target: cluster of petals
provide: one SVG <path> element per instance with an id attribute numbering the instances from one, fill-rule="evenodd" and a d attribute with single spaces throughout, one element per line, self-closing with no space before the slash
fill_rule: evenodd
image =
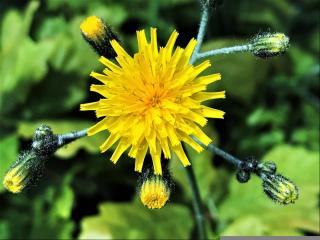
<path id="1" fill-rule="evenodd" d="M 116 40 L 111 40 L 111 45 L 116 53 L 116 63 L 104 57 L 100 57 L 100 62 L 106 66 L 102 73 L 91 72 L 91 76 L 100 81 L 102 84 L 92 84 L 90 90 L 100 94 L 102 98 L 96 102 L 81 104 L 81 110 L 93 110 L 101 120 L 89 129 L 88 135 L 93 135 L 106 129 L 110 135 L 100 147 L 101 152 L 107 151 L 112 145 L 117 144 L 110 161 L 116 163 L 125 151 L 128 150 L 128 155 L 135 159 L 135 170 L 141 173 L 146 153 L 150 153 L 152 160 L 155 174 L 162 175 L 162 167 L 161 163 L 162 155 L 166 159 L 170 159 L 174 153 L 184 166 L 191 165 L 182 146 L 183 141 L 198 152 L 202 151 L 202 147 L 192 139 L 192 135 L 206 146 L 212 141 L 201 129 L 207 122 L 207 118 L 223 118 L 225 112 L 202 105 L 204 101 L 225 97 L 225 91 L 215 92 L 207 92 L 207 85 L 221 79 L 220 73 L 203 76 L 199 75 L 210 66 L 210 61 L 205 61 L 195 66 L 189 63 L 192 54 L 197 43 L 195 39 L 191 39 L 185 48 L 174 47 L 178 34 L 175 30 L 171 35 L 165 47 L 158 47 L 157 38 L 157 32 L 155 28 L 150 29 L 151 42 L 147 40 L 144 30 L 137 31 L 138 47 L 138 52 L 132 57 L 124 50 Z"/>

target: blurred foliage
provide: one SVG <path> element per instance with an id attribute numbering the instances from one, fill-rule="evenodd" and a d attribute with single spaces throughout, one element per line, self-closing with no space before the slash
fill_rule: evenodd
<path id="1" fill-rule="evenodd" d="M 262 191 L 260 180 L 255 177 L 246 184 L 236 182 L 233 168 L 209 152 L 196 153 L 188 149 L 192 160 L 205 207 L 209 233 L 212 238 L 217 235 L 312 235 L 319 234 L 319 73 L 319 14 L 318 1 L 283 0 L 239 1 L 218 1 L 212 14 L 203 50 L 217 48 L 245 42 L 258 32 L 271 31 L 282 31 L 290 37 L 291 46 L 287 54 L 273 59 L 261 60 L 249 54 L 238 54 L 211 58 L 213 65 L 210 71 L 222 73 L 222 81 L 212 85 L 213 89 L 227 89 L 227 98 L 223 101 L 213 101 L 214 105 L 227 112 L 224 120 L 211 121 L 206 130 L 221 147 L 242 158 L 253 155 L 260 159 L 275 161 L 283 174 L 293 180 L 300 187 L 300 198 L 295 205 L 279 206 L 267 199 Z M 0 179 L 4 175 L 7 168 L 16 158 L 19 151 L 28 147 L 34 130 L 41 122 L 50 125 L 57 134 L 85 128 L 91 125 L 95 118 L 92 114 L 79 112 L 79 104 L 97 99 L 96 95 L 89 93 L 90 71 L 102 69 L 95 54 L 82 39 L 79 30 L 79 24 L 84 17 L 94 14 L 102 17 L 119 35 L 124 46 L 132 53 L 136 50 L 135 30 L 143 28 L 158 27 L 159 42 L 163 44 L 174 28 L 181 32 L 177 43 L 183 47 L 197 32 L 200 11 L 197 1 L 187 0 L 118 1 L 114 0 L 51 0 L 35 1 L 1 0 L 0 8 Z M 169 204 L 161 211 L 151 211 L 144 208 L 136 197 L 136 186 L 137 174 L 133 172 L 133 160 L 125 157 L 115 166 L 109 161 L 110 153 L 100 155 L 98 147 L 108 133 L 102 133 L 94 137 L 81 139 L 58 151 L 48 162 L 43 178 L 38 185 L 19 195 L 9 194 L 0 184 L 0 239 L 35 238 L 57 238 L 61 239 L 78 238 L 191 238 L 196 233 L 192 214 L 190 189 L 182 166 L 175 158 L 170 163 L 175 185 Z"/>

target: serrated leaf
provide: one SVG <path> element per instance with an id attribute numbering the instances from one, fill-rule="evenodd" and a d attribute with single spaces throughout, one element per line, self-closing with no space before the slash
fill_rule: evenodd
<path id="1" fill-rule="evenodd" d="M 304 148 L 287 145 L 280 145 L 271 150 L 263 159 L 273 161 L 278 165 L 278 171 L 293 181 L 300 188 L 300 196 L 296 203 L 284 206 L 276 204 L 266 197 L 262 191 L 261 180 L 255 177 L 245 184 L 240 184 L 235 180 L 231 181 L 229 187 L 230 194 L 220 207 L 221 217 L 225 220 L 233 220 L 250 215 L 258 218 L 267 229 L 266 235 L 276 235 L 281 233 L 296 232 L 301 229 L 313 232 L 319 234 L 319 210 L 318 206 L 319 188 L 318 182 L 319 176 L 319 153 L 305 150 Z"/>
<path id="2" fill-rule="evenodd" d="M 169 239 L 186 239 L 189 237 L 192 225 L 192 218 L 188 209 L 181 205 L 173 204 L 169 204 L 160 210 L 150 210 L 144 207 L 139 203 L 102 203 L 99 208 L 99 214 L 96 216 L 84 218 L 81 224 L 81 232 L 79 238 L 82 239 Z"/>

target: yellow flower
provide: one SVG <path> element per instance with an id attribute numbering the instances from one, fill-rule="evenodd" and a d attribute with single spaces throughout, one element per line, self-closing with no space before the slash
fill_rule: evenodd
<path id="1" fill-rule="evenodd" d="M 158 48 L 156 29 L 151 28 L 151 42 L 147 41 L 144 30 L 137 32 L 138 45 L 139 51 L 132 57 L 122 48 L 116 40 L 112 40 L 111 44 L 117 55 L 116 60 L 118 65 L 102 56 L 100 60 L 106 67 L 102 74 L 93 71 L 90 75 L 100 81 L 102 85 L 92 84 L 90 90 L 100 94 L 103 98 L 96 102 L 81 104 L 81 110 L 95 110 L 97 118 L 104 118 L 89 129 L 88 135 L 92 135 L 107 129 L 110 133 L 108 138 L 100 147 L 101 152 L 106 152 L 114 143 L 119 142 L 111 158 L 112 162 L 116 163 L 125 151 L 130 148 L 128 155 L 135 159 L 135 171 L 141 172 L 144 160 L 148 150 L 152 158 L 155 174 L 162 174 L 161 158 L 162 152 L 166 159 L 171 159 L 171 151 L 176 154 L 184 166 L 191 165 L 182 147 L 181 142 L 185 142 L 197 151 L 202 151 L 202 147 L 191 138 L 191 134 L 207 146 L 212 140 L 199 128 L 207 123 L 207 118 L 222 118 L 225 112 L 202 105 L 203 101 L 220 98 L 225 98 L 225 91 L 217 92 L 206 92 L 207 85 L 220 79 L 220 74 L 213 74 L 205 76 L 199 76 L 204 70 L 211 66 L 209 61 L 205 61 L 196 66 L 191 65 L 189 61 L 197 42 L 193 38 L 184 49 L 178 46 L 174 51 L 174 45 L 178 35 L 176 31 L 172 33 L 165 47 Z"/>
<path id="2" fill-rule="evenodd" d="M 167 202 L 169 198 L 170 194 L 170 190 L 162 178 L 163 177 L 157 176 L 153 176 L 153 177 L 146 179 L 143 183 L 140 190 L 140 197 L 141 201 L 144 205 L 150 209 L 159 209 L 163 207 Z"/>

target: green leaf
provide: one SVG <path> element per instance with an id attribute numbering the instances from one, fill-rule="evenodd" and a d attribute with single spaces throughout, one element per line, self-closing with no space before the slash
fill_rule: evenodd
<path id="1" fill-rule="evenodd" d="M 32 1 L 28 6 L 24 15 L 21 14 L 14 10 L 8 11 L 4 18 L 1 30 L 0 29 L 2 38 L 1 41 L 2 45 L 0 51 L 0 67 L 1 83 L 0 87 L 1 103 L 0 107 L 1 111 L 5 113 L 11 110 L 26 99 L 32 85 L 40 81 L 47 72 L 47 59 L 52 49 L 50 42 L 34 42 L 28 35 L 30 26 L 34 13 L 38 7 L 38 2 Z"/>
<path id="2" fill-rule="evenodd" d="M 213 89 L 222 89 L 226 90 L 227 97 L 232 96 L 240 100 L 245 101 L 249 101 L 252 97 L 255 92 L 257 86 L 259 82 L 263 81 L 266 77 L 268 69 L 268 62 L 260 59 L 255 58 L 252 54 L 244 53 L 237 53 L 239 54 L 225 55 L 219 55 L 208 58 L 213 65 L 207 73 L 221 73 L 222 77 L 221 81 L 217 84 L 213 84 L 210 86 L 215 88 Z M 202 52 L 214 49 L 242 44 L 246 42 L 245 40 L 236 40 L 222 39 L 220 40 L 216 40 L 203 44 Z"/>
<path id="3" fill-rule="evenodd" d="M 221 236 L 264 236 L 265 233 L 268 232 L 267 226 L 257 217 L 248 215 L 248 216 L 241 217 L 237 219 L 229 225 L 228 226 L 221 234 Z"/>
<path id="4" fill-rule="evenodd" d="M 317 60 L 313 55 L 298 47 L 293 45 L 294 46 L 291 46 L 289 51 L 288 53 L 292 60 L 294 65 L 293 69 L 294 69 L 296 75 L 300 76 L 302 75 L 306 75 L 313 71 L 313 70 L 316 66 L 318 64 Z"/>
<path id="5" fill-rule="evenodd" d="M 189 211 L 186 207 L 179 205 L 170 203 L 161 210 L 150 210 L 144 207 L 139 203 L 102 203 L 99 208 L 99 215 L 91 217 L 84 218 L 81 223 L 81 232 L 79 238 L 82 239 L 111 239 L 176 239 L 187 239 L 190 235 L 192 224 L 192 217 Z"/>
<path id="6" fill-rule="evenodd" d="M 74 198 L 74 194 L 71 187 L 68 185 L 63 185 L 60 190 L 59 197 L 55 199 L 53 207 L 53 211 L 57 216 L 62 218 L 65 219 L 69 219 L 71 215 L 73 204 Z"/>
<path id="7" fill-rule="evenodd" d="M 278 165 L 278 171 L 293 181 L 300 188 L 300 196 L 295 204 L 287 205 L 278 205 L 266 197 L 262 191 L 261 180 L 254 176 L 247 184 L 240 184 L 235 180 L 231 181 L 229 187 L 230 194 L 220 207 L 219 209 L 222 214 L 222 218 L 227 221 L 234 221 L 239 218 L 250 216 L 257 217 L 265 227 L 265 235 L 286 235 L 288 232 L 295 233 L 299 230 L 304 230 L 319 234 L 319 210 L 318 206 L 319 188 L 318 182 L 319 176 L 319 153 L 305 150 L 304 148 L 287 145 L 280 145 L 271 150 L 263 159 L 273 161 Z M 245 235 L 251 232 L 246 233 L 240 232 Z"/>
<path id="8" fill-rule="evenodd" d="M 14 133 L 13 135 L 9 135 L 5 137 L 0 139 L 0 188 L 0 194 L 4 189 L 4 188 L 2 184 L 3 178 L 6 172 L 12 163 L 16 160 L 18 153 L 18 139 L 17 137 Z"/>
<path id="9" fill-rule="evenodd" d="M 55 134 L 61 134 L 73 131 L 81 130 L 89 127 L 93 125 L 94 123 L 87 121 L 82 121 L 52 120 L 41 120 L 43 121 L 31 122 L 20 122 L 18 126 L 18 135 L 26 139 L 31 139 L 36 128 L 43 124 L 50 126 Z M 83 149 L 90 153 L 99 153 L 99 147 L 107 137 L 105 134 L 101 133 L 96 135 L 79 139 L 59 149 L 55 154 L 57 156 L 61 158 L 67 159 L 72 157 L 81 149 Z"/>
<path id="10" fill-rule="evenodd" d="M 7 222 L 8 221 L 0 221 L 0 239 L 9 239 L 9 226 Z"/>
<path id="11" fill-rule="evenodd" d="M 32 227 L 29 239 L 46 239 L 50 238 L 59 239 L 70 239 L 72 235 L 74 228 L 74 224 L 71 219 L 70 219 L 74 202 L 74 194 L 70 184 L 73 175 L 69 173 L 68 175 L 67 175 L 54 186 L 49 186 L 43 194 L 37 196 L 37 197 L 34 201 L 33 210 Z"/>

